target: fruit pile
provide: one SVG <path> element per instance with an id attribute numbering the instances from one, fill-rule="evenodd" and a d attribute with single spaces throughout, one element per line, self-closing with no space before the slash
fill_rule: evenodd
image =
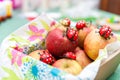
<path id="1" fill-rule="evenodd" d="M 112 31 L 109 26 L 105 25 L 102 25 L 99 30 L 96 26 L 90 23 L 88 23 L 84 21 L 80 21 L 76 23 L 75 27 L 72 27 L 71 25 L 72 21 L 70 19 L 66 18 L 57 23 L 53 22 L 51 24 L 51 28 L 48 32 L 45 39 L 45 45 L 46 49 L 44 50 L 37 50 L 30 53 L 29 56 L 30 56 L 45 63 L 53 66 L 54 67 L 58 68 L 74 75 L 78 75 L 86 66 L 95 60 L 96 60 L 99 54 L 99 49 L 103 49 L 106 45 L 112 42 L 116 41 L 116 37 L 113 35 Z"/>

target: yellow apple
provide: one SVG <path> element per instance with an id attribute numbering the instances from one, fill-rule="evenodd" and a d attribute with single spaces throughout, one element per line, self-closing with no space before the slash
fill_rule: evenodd
<path id="1" fill-rule="evenodd" d="M 97 27 L 93 25 L 89 25 L 91 26 L 85 27 L 84 28 L 79 30 L 78 35 L 78 46 L 83 49 L 84 43 L 84 41 L 86 37 L 92 30 L 96 28 Z"/>
<path id="2" fill-rule="evenodd" d="M 90 33 L 89 33 L 85 39 L 84 44 L 84 50 L 87 54 L 92 60 L 96 60 L 97 56 L 98 58 L 99 50 L 105 48 L 106 45 L 117 40 L 118 39 L 114 36 L 110 36 L 110 39 L 106 39 L 99 34 L 99 30 L 97 29 L 92 30 Z"/>
<path id="3" fill-rule="evenodd" d="M 81 74 L 80 73 L 82 70 L 82 68 L 76 60 L 68 59 L 62 58 L 64 59 L 60 59 L 58 60 L 54 63 L 53 63 L 52 67 L 53 66 L 57 68 L 72 74 L 75 75 Z"/>
<path id="4" fill-rule="evenodd" d="M 40 53 L 43 51 L 39 50 L 36 50 L 32 52 L 28 55 L 31 56 L 33 58 L 38 59 L 36 60 L 40 60 Z"/>

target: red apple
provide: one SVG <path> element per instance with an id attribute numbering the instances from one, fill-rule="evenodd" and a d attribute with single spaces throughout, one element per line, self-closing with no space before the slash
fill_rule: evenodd
<path id="1" fill-rule="evenodd" d="M 75 75 L 81 74 L 80 73 L 82 70 L 82 68 L 76 60 L 67 59 L 63 58 L 64 59 L 60 59 L 55 62 L 52 66 L 56 67 L 57 68 L 72 74 Z"/>
<path id="2" fill-rule="evenodd" d="M 64 28 L 60 26 L 56 28 L 55 28 L 48 32 L 47 37 L 46 35 L 46 40 L 45 41 L 46 47 L 53 56 L 58 57 L 62 55 L 67 52 L 71 52 L 75 50 L 74 49 L 77 47 L 78 43 L 77 36 L 76 34 L 79 34 L 75 32 L 77 31 L 69 28 Z"/>
<path id="3" fill-rule="evenodd" d="M 83 50 L 78 47 L 77 47 L 74 52 L 75 52 L 76 57 L 76 61 L 80 64 L 82 68 L 84 68 L 93 61 L 87 56 L 87 54 L 83 51 L 85 50 Z"/>

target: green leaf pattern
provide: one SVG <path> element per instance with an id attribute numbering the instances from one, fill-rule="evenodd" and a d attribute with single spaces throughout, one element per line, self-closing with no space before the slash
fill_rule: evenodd
<path id="1" fill-rule="evenodd" d="M 4 67 L 2 67 L 3 70 L 7 73 L 8 73 L 9 76 L 3 77 L 2 80 L 21 80 L 16 74 L 14 71 L 8 68 Z"/>

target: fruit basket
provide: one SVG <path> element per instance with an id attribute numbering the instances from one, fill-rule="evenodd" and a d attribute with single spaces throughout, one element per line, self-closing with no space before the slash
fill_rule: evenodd
<path id="1" fill-rule="evenodd" d="M 42 15 L 37 18 L 36 19 L 21 27 L 17 30 L 9 35 L 9 36 L 5 38 L 0 47 L 0 55 L 1 53 L 0 59 L 1 63 L 0 64 L 0 71 L 1 71 L 0 75 L 0 79 L 2 80 L 6 79 L 15 80 L 77 80 L 88 79 L 90 80 L 97 79 L 95 80 L 102 79 L 100 80 L 105 79 L 110 75 L 113 73 L 120 61 L 119 59 L 120 55 L 120 44 L 119 40 L 113 43 L 109 44 L 103 49 L 101 49 L 99 53 L 101 53 L 97 59 L 98 60 L 96 60 L 84 68 L 80 74 L 76 76 L 73 75 L 65 72 L 59 69 L 44 63 L 26 55 L 33 51 L 39 49 L 44 49 L 45 47 L 45 45 L 44 40 L 48 31 L 50 27 L 49 27 L 52 21 L 55 21 L 43 13 Z"/>

